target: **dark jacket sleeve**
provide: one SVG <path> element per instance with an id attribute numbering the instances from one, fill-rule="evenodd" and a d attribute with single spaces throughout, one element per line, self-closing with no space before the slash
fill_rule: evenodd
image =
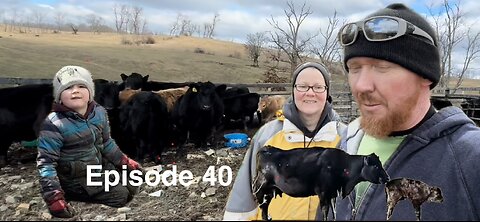
<path id="1" fill-rule="evenodd" d="M 58 164 L 57 162 L 60 156 L 60 148 L 63 146 L 62 137 L 58 129 L 52 122 L 47 119 L 43 123 L 41 131 L 39 133 L 38 142 L 38 146 L 37 167 L 40 177 L 41 194 L 46 203 L 49 203 L 53 201 L 56 195 L 63 193 L 57 174 L 56 168 Z"/>

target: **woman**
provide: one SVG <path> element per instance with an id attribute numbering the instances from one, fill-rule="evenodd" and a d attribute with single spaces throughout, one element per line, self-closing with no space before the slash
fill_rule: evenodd
<path id="1" fill-rule="evenodd" d="M 297 148 L 306 148 L 319 146 L 329 148 L 336 148 L 340 140 L 339 133 L 346 126 L 339 122 L 340 118 L 332 108 L 329 99 L 330 74 L 322 64 L 311 62 L 307 62 L 297 67 L 293 74 L 292 99 L 283 106 L 283 116 L 269 122 L 260 128 L 253 138 L 248 151 L 241 166 L 226 205 L 224 220 L 261 220 L 261 211 L 257 206 L 251 189 L 252 179 L 255 175 L 256 163 L 256 154 L 261 147 L 269 145 L 286 150 Z M 273 199 L 269 206 L 269 216 L 274 220 L 311 220 L 315 219 L 319 198 L 315 196 L 304 198 L 294 198 L 284 194 Z"/>

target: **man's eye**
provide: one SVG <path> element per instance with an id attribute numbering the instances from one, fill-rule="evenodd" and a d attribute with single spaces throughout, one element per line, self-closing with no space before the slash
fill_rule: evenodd
<path id="1" fill-rule="evenodd" d="M 382 73 L 387 72 L 389 71 L 391 67 L 390 66 L 382 65 L 377 65 L 379 66 L 375 66 L 375 68 L 377 71 Z"/>
<path id="2" fill-rule="evenodd" d="M 361 70 L 361 66 L 355 65 L 350 66 L 352 67 L 348 67 L 348 73 L 352 74 L 353 73 L 357 73 Z"/>

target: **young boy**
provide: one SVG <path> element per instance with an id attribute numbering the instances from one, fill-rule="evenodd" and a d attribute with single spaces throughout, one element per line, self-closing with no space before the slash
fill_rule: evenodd
<path id="1" fill-rule="evenodd" d="M 87 165 L 93 165 L 102 166 L 102 173 L 107 166 L 114 166 L 121 170 L 123 165 L 127 165 L 127 170 L 138 170 L 142 167 L 136 162 L 126 156 L 118 147 L 110 135 L 110 127 L 105 109 L 94 101 L 94 85 L 90 71 L 78 66 L 65 66 L 58 71 L 53 79 L 54 101 L 51 112 L 43 123 L 38 139 L 38 147 L 37 166 L 40 176 L 41 192 L 51 214 L 56 217 L 69 218 L 75 215 L 73 208 L 65 201 L 72 200 L 104 204 L 113 207 L 122 207 L 132 199 L 134 194 L 134 189 L 129 189 L 120 183 L 116 186 L 110 188 L 109 192 L 105 192 L 105 183 L 100 186 L 87 186 Z M 93 181 L 104 181 L 104 173 L 101 177 Z M 100 174 L 100 169 L 92 172 Z"/>

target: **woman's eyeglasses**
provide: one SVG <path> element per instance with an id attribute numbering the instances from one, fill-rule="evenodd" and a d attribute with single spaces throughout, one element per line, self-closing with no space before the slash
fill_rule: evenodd
<path id="1" fill-rule="evenodd" d="M 328 87 L 327 86 L 319 85 L 310 86 L 306 85 L 295 84 L 294 86 L 297 91 L 302 92 L 306 92 L 311 88 L 313 92 L 318 93 L 322 93 L 326 91 Z"/>
<path id="2" fill-rule="evenodd" d="M 367 40 L 372 41 L 385 41 L 392 40 L 401 36 L 408 34 L 412 34 L 423 37 L 427 39 L 434 45 L 436 45 L 432 37 L 426 32 L 418 27 L 403 19 L 397 17 L 385 16 L 377 16 L 353 23 L 350 23 L 343 26 L 340 30 L 338 38 L 342 46 L 347 46 L 353 44 L 356 40 L 358 34 L 362 29 L 364 35 Z"/>

